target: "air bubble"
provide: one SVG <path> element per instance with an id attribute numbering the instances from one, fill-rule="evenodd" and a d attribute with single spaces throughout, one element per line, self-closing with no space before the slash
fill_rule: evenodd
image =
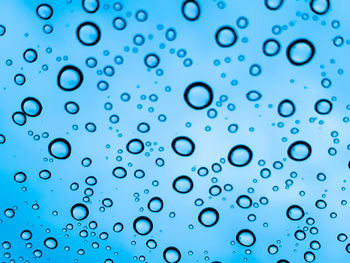
<path id="1" fill-rule="evenodd" d="M 79 221 L 83 220 L 87 218 L 89 214 L 89 210 L 88 209 L 84 204 L 78 203 L 79 204 L 75 204 L 71 209 L 71 214 L 74 219 Z"/>
<path id="2" fill-rule="evenodd" d="M 42 110 L 42 106 L 40 102 L 36 98 L 30 97 L 28 97 L 23 100 L 21 104 L 21 109 L 23 113 L 30 117 L 35 117 L 39 116 Z"/>
<path id="3" fill-rule="evenodd" d="M 289 219 L 295 221 L 297 221 L 303 218 L 304 214 L 305 214 L 303 209 L 300 206 L 296 205 L 291 205 L 287 210 L 286 214 Z"/>
<path id="4" fill-rule="evenodd" d="M 183 3 L 182 8 L 182 13 L 185 18 L 186 19 L 190 21 L 194 21 L 198 19 L 200 15 L 200 9 L 199 5 L 196 1 L 192 0 L 187 0 Z"/>
<path id="5" fill-rule="evenodd" d="M 65 139 L 61 138 L 57 138 L 50 142 L 48 148 L 50 155 L 58 159 L 66 159 L 70 156 L 71 152 L 71 146 L 69 142 Z"/>
<path id="6" fill-rule="evenodd" d="M 80 69 L 72 65 L 69 65 L 65 66 L 59 71 L 57 79 L 57 83 L 60 88 L 65 91 L 71 91 L 75 90 L 79 88 L 83 81 L 83 75 Z"/>
<path id="7" fill-rule="evenodd" d="M 85 22 L 81 24 L 80 24 L 77 29 L 76 32 L 77 37 L 80 43 L 86 46 L 91 46 L 96 45 L 99 41 L 101 37 L 101 32 L 98 26 L 95 24 L 91 22 Z"/>
<path id="8" fill-rule="evenodd" d="M 198 219 L 201 224 L 206 227 L 211 227 L 218 223 L 219 218 L 219 214 L 217 210 L 213 208 L 209 207 L 202 210 L 199 214 Z"/>
<path id="9" fill-rule="evenodd" d="M 311 61 L 315 53 L 315 48 L 314 46 L 309 40 L 305 39 L 298 39 L 289 44 L 287 48 L 286 54 L 288 59 L 290 63 L 296 66 L 301 66 L 306 64 Z"/>
<path id="10" fill-rule="evenodd" d="M 228 155 L 228 160 L 231 165 L 238 167 L 242 167 L 248 165 L 252 159 L 253 155 L 253 154 L 250 148 L 244 145 L 235 145 L 230 151 Z"/>
<path id="11" fill-rule="evenodd" d="M 225 48 L 233 46 L 236 42 L 238 38 L 236 33 L 234 29 L 232 27 L 228 26 L 224 26 L 220 28 L 219 28 L 216 33 L 215 35 L 216 43 L 221 47 Z"/>
<path id="12" fill-rule="evenodd" d="M 310 144 L 304 141 L 296 141 L 290 145 L 287 152 L 289 157 L 290 158 L 295 161 L 303 161 L 309 158 L 311 154 L 311 148 Z"/>
<path id="13" fill-rule="evenodd" d="M 147 217 L 143 216 L 139 216 L 141 217 L 136 218 L 133 223 L 133 227 L 136 233 L 140 235 L 145 235 L 149 234 L 152 230 L 153 228 L 153 224 L 151 220 Z"/>
<path id="14" fill-rule="evenodd" d="M 189 138 L 184 136 L 179 136 L 174 139 L 171 144 L 172 148 L 174 151 L 176 153 L 181 156 L 187 157 L 188 156 L 192 155 L 195 149 L 195 145 L 193 141 Z"/>
<path id="15" fill-rule="evenodd" d="M 244 230 L 241 230 L 237 233 L 236 238 L 237 242 L 241 245 L 246 247 L 250 247 L 253 246 L 256 241 L 256 238 L 253 232 L 247 229 L 242 229 Z"/>
<path id="16" fill-rule="evenodd" d="M 186 103 L 192 108 L 198 110 L 203 109 L 207 107 L 212 103 L 213 99 L 213 92 L 211 87 L 205 83 L 203 82 L 194 82 L 187 87 L 184 93 L 184 98 Z"/>
<path id="17" fill-rule="evenodd" d="M 294 103 L 290 100 L 288 99 L 284 99 L 286 100 L 281 101 L 278 106 L 278 114 L 282 117 L 286 118 L 287 117 L 291 117 L 295 112 L 295 107 Z"/>
<path id="18" fill-rule="evenodd" d="M 172 185 L 174 190 L 179 193 L 186 194 L 184 193 L 189 193 L 193 188 L 193 182 L 191 178 L 187 176 L 183 175 L 178 177 L 174 180 Z"/>

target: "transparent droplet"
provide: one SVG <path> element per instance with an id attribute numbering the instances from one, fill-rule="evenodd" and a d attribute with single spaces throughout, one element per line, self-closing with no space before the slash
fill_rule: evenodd
<path id="1" fill-rule="evenodd" d="M 203 109 L 207 107 L 212 103 L 213 99 L 213 92 L 211 87 L 205 83 L 201 82 L 194 82 L 187 87 L 184 93 L 184 98 L 186 103 L 192 108 L 198 110 Z"/>
<path id="2" fill-rule="evenodd" d="M 201 224 L 206 227 L 211 227 L 215 225 L 218 222 L 219 218 L 219 214 L 217 210 L 213 208 L 209 207 L 202 210 L 199 214 L 198 219 Z"/>
<path id="3" fill-rule="evenodd" d="M 181 156 L 187 157 L 188 156 L 192 155 L 195 149 L 195 145 L 193 141 L 189 138 L 184 136 L 181 136 L 177 137 L 173 140 L 171 145 L 174 152 Z"/>
<path id="4" fill-rule="evenodd" d="M 66 159 L 70 156 L 71 152 L 71 146 L 69 142 L 65 139 L 61 138 L 57 138 L 50 142 L 48 148 L 50 155 L 58 159 Z"/>
<path id="5" fill-rule="evenodd" d="M 253 155 L 253 154 L 250 148 L 244 145 L 235 145 L 230 151 L 228 155 L 228 160 L 230 164 L 234 166 L 241 167 L 248 165 L 252 159 Z"/>

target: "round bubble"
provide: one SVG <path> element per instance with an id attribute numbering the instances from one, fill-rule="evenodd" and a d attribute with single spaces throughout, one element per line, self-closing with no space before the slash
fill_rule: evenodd
<path id="1" fill-rule="evenodd" d="M 256 238 L 253 232 L 247 229 L 243 229 L 237 233 L 236 238 L 237 242 L 241 245 L 247 247 L 253 246 L 256 241 Z"/>
<path id="2" fill-rule="evenodd" d="M 99 4 L 99 0 L 83 0 L 82 5 L 84 10 L 89 13 L 93 13 L 97 11 L 99 7 L 100 3 Z"/>
<path id="3" fill-rule="evenodd" d="M 51 6 L 47 4 L 42 4 L 37 7 L 36 12 L 39 18 L 44 19 L 42 20 L 47 20 L 51 18 L 53 13 L 53 10 Z"/>
<path id="4" fill-rule="evenodd" d="M 59 71 L 57 79 L 57 83 L 59 87 L 63 90 L 67 91 L 71 91 L 75 90 L 80 87 L 83 81 L 83 75 L 80 69 L 72 65 L 66 65 Z"/>
<path id="5" fill-rule="evenodd" d="M 158 56 L 159 55 L 153 54 L 155 53 L 151 53 L 145 56 L 144 61 L 145 65 L 149 68 L 155 68 L 159 65 L 160 61 L 160 60 Z"/>
<path id="6" fill-rule="evenodd" d="M 183 3 L 182 8 L 182 13 L 185 18 L 190 21 L 194 21 L 198 19 L 200 15 L 200 7 L 198 3 L 196 1 L 192 0 L 187 0 Z"/>
<path id="7" fill-rule="evenodd" d="M 152 230 L 153 228 L 153 224 L 151 220 L 147 217 L 143 216 L 139 216 L 141 217 L 136 218 L 133 223 L 133 227 L 136 233 L 137 233 L 140 235 L 145 235 L 149 234 Z"/>
<path id="8" fill-rule="evenodd" d="M 115 177 L 119 178 L 123 178 L 126 177 L 127 173 L 126 169 L 122 167 L 118 167 L 114 168 L 114 169 L 112 173 Z"/>
<path id="9" fill-rule="evenodd" d="M 183 175 L 178 177 L 174 180 L 172 185 L 174 190 L 179 193 L 186 193 L 190 192 L 193 188 L 193 182 L 191 178 L 187 176 Z"/>
<path id="10" fill-rule="evenodd" d="M 230 164 L 234 166 L 241 167 L 248 165 L 252 159 L 253 155 L 253 154 L 250 148 L 245 145 L 235 145 L 230 151 L 228 155 L 228 160 Z"/>
<path id="11" fill-rule="evenodd" d="M 26 122 L 26 118 L 25 114 L 24 114 L 21 112 L 16 112 L 12 115 L 12 119 L 14 122 L 15 123 L 20 126 L 23 126 Z"/>
<path id="12" fill-rule="evenodd" d="M 313 12 L 319 15 L 323 15 L 327 13 L 329 9 L 330 5 L 330 1 L 328 0 L 311 0 L 310 3 L 310 7 Z"/>
<path id="13" fill-rule="evenodd" d="M 265 0 L 265 5 L 269 10 L 273 10 L 274 11 L 279 9 L 282 5 L 284 0 Z"/>
<path id="14" fill-rule="evenodd" d="M 186 103 L 192 108 L 198 110 L 203 109 L 207 107 L 212 103 L 213 99 L 213 92 L 211 87 L 205 83 L 203 82 L 194 82 L 187 87 L 184 93 L 184 98 Z"/>
<path id="15" fill-rule="evenodd" d="M 310 144 L 304 141 L 296 141 L 289 146 L 288 151 L 288 157 L 295 161 L 303 161 L 309 158 L 312 150 Z"/>
<path id="16" fill-rule="evenodd" d="M 195 145 L 193 141 L 189 138 L 184 136 L 181 136 L 177 137 L 173 140 L 171 145 L 174 152 L 181 156 L 187 157 L 188 156 L 192 155 L 195 149 Z"/>
<path id="17" fill-rule="evenodd" d="M 33 49 L 29 48 L 31 49 L 27 49 L 24 53 L 23 56 L 26 62 L 31 63 L 36 61 L 37 57 L 37 52 Z"/>
<path id="18" fill-rule="evenodd" d="M 316 112 L 319 114 L 324 115 L 329 114 L 331 112 L 332 108 L 333 107 L 331 102 L 329 100 L 323 99 L 321 99 L 316 102 L 314 107 Z"/>
<path id="19" fill-rule="evenodd" d="M 169 247 L 164 250 L 163 255 L 164 260 L 168 263 L 176 263 L 180 262 L 181 257 L 181 253 L 180 252 L 177 248 L 173 247 Z"/>
<path id="20" fill-rule="evenodd" d="M 206 227 L 211 227 L 218 223 L 219 218 L 219 214 L 217 210 L 213 208 L 209 207 L 202 210 L 199 214 L 198 219 L 201 224 Z"/>
<path id="21" fill-rule="evenodd" d="M 242 208 L 246 209 L 250 207 L 251 207 L 252 203 L 252 201 L 250 197 L 246 195 L 242 195 L 238 197 L 236 201 L 237 205 Z"/>
<path id="22" fill-rule="evenodd" d="M 65 139 L 61 138 L 57 138 L 50 142 L 48 148 L 50 155 L 58 159 L 66 159 L 70 156 L 71 152 L 71 146 L 69 142 Z"/>
<path id="23" fill-rule="evenodd" d="M 21 109 L 23 113 L 30 117 L 34 117 L 39 116 L 42 110 L 42 106 L 40 102 L 36 98 L 30 97 L 28 97 L 23 100 L 21 104 Z"/>
<path id="24" fill-rule="evenodd" d="M 297 221 L 303 218 L 304 214 L 304 210 L 299 206 L 297 205 L 292 205 L 287 209 L 286 214 L 287 216 L 290 220 Z"/>
<path id="25" fill-rule="evenodd" d="M 282 117 L 291 117 L 295 112 L 295 107 L 294 103 L 290 100 L 288 99 L 284 99 L 286 100 L 281 101 L 278 106 L 278 114 Z"/>
<path id="26" fill-rule="evenodd" d="M 215 36 L 216 43 L 221 47 L 225 48 L 233 46 L 236 42 L 238 38 L 236 32 L 232 27 L 228 26 L 224 26 L 220 28 L 219 28 L 216 33 Z"/>
<path id="27" fill-rule="evenodd" d="M 77 37 L 80 43 L 87 46 L 91 46 L 96 45 L 99 41 L 101 37 L 101 32 L 98 26 L 95 24 L 91 22 L 85 22 L 81 24 L 80 24 L 77 29 L 76 32 Z"/>
<path id="28" fill-rule="evenodd" d="M 281 46 L 279 42 L 275 39 L 267 39 L 263 44 L 263 53 L 267 56 L 274 56 L 278 54 L 281 48 Z"/>
<path id="29" fill-rule="evenodd" d="M 298 39 L 289 44 L 287 48 L 286 54 L 288 59 L 290 63 L 296 66 L 299 66 L 304 65 L 311 61 L 314 56 L 315 52 L 315 48 L 314 46 L 309 40 L 305 39 Z"/>
<path id="30" fill-rule="evenodd" d="M 148 203 L 148 209 L 152 212 L 160 212 L 162 210 L 163 206 L 163 202 L 161 198 L 157 197 L 153 197 Z"/>
<path id="31" fill-rule="evenodd" d="M 89 214 L 89 210 L 88 209 L 84 204 L 78 203 L 79 204 L 75 204 L 71 209 L 71 215 L 74 219 L 79 221 L 83 220 L 87 218 Z"/>
<path id="32" fill-rule="evenodd" d="M 55 249 L 58 245 L 58 243 L 56 239 L 52 237 L 48 237 L 50 238 L 45 239 L 44 244 L 47 248 L 51 249 Z"/>
<path id="33" fill-rule="evenodd" d="M 144 145 L 142 141 L 139 139 L 135 139 L 137 138 L 130 140 L 127 145 L 126 148 L 127 149 L 129 153 L 133 154 L 137 154 L 141 153 L 144 149 Z"/>

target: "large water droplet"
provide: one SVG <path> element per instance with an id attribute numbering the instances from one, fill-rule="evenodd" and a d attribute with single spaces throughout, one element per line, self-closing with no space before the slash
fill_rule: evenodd
<path id="1" fill-rule="evenodd" d="M 332 104 L 329 100 L 323 99 L 319 99 L 315 104 L 315 110 L 318 114 L 325 115 L 330 113 L 332 109 Z"/>
<path id="2" fill-rule="evenodd" d="M 291 117 L 295 112 L 295 106 L 293 102 L 290 100 L 286 99 L 282 101 L 281 101 L 278 106 L 278 114 L 282 117 Z"/>
<path id="3" fill-rule="evenodd" d="M 66 159 L 70 156 L 71 152 L 71 146 L 69 142 L 65 139 L 61 138 L 57 138 L 50 142 L 48 148 L 50 155 L 58 159 Z"/>
<path id="4" fill-rule="evenodd" d="M 83 0 L 82 5 L 84 10 L 89 13 L 93 13 L 97 11 L 99 7 L 99 0 Z"/>
<path id="5" fill-rule="evenodd" d="M 185 18 L 190 21 L 194 21 L 198 19 L 200 15 L 200 9 L 199 5 L 196 1 L 192 0 L 187 0 L 183 3 L 182 8 L 182 13 Z"/>
<path id="6" fill-rule="evenodd" d="M 230 164 L 234 166 L 241 167 L 248 165 L 252 159 L 253 154 L 250 148 L 244 145 L 235 145 L 230 151 L 228 155 L 228 160 Z"/>
<path id="7" fill-rule="evenodd" d="M 87 218 L 89 214 L 89 210 L 88 209 L 84 204 L 78 203 L 79 204 L 75 204 L 71 209 L 71 214 L 74 219 L 79 221 Z"/>
<path id="8" fill-rule="evenodd" d="M 163 206 L 163 202 L 161 198 L 157 197 L 153 197 L 149 202 L 148 205 L 148 209 L 152 212 L 160 212 L 162 210 Z"/>
<path id="9" fill-rule="evenodd" d="M 141 153 L 144 149 L 144 145 L 142 141 L 138 139 L 133 139 L 129 141 L 126 147 L 129 153 L 133 154 L 137 154 Z"/>
<path id="10" fill-rule="evenodd" d="M 232 27 L 228 26 L 224 26 L 220 28 L 219 28 L 216 33 L 215 36 L 216 41 L 219 46 L 224 48 L 233 46 L 236 42 L 238 38 L 236 32 Z"/>
<path id="11" fill-rule="evenodd" d="M 304 214 L 304 211 L 300 206 L 296 205 L 291 205 L 287 210 L 286 214 L 289 219 L 295 221 L 297 221 L 303 218 Z"/>
<path id="12" fill-rule="evenodd" d="M 42 110 L 42 106 L 40 102 L 35 98 L 31 97 L 27 97 L 29 98 L 24 99 L 21 104 L 21 109 L 26 115 L 30 117 L 34 117 L 39 116 Z"/>
<path id="13" fill-rule="evenodd" d="M 195 149 L 195 145 L 193 141 L 189 138 L 184 136 L 181 136 L 177 137 L 173 140 L 171 145 L 173 150 L 179 155 L 182 156 L 186 157 L 192 155 Z"/>
<path id="14" fill-rule="evenodd" d="M 323 15 L 327 13 L 329 9 L 330 5 L 330 1 L 328 0 L 311 0 L 310 5 L 311 10 L 315 13 L 319 15 Z"/>
<path id="15" fill-rule="evenodd" d="M 199 214 L 198 219 L 201 224 L 206 227 L 211 227 L 215 225 L 218 222 L 219 218 L 219 214 L 217 210 L 213 208 L 209 207 L 202 210 Z"/>
<path id="16" fill-rule="evenodd" d="M 294 41 L 288 46 L 286 53 L 287 57 L 291 64 L 298 66 L 304 65 L 310 61 L 313 57 L 315 53 L 315 49 L 314 45 L 308 40 L 306 39 L 298 39 Z"/>
<path id="17" fill-rule="evenodd" d="M 47 248 L 51 249 L 55 249 L 58 245 L 58 243 L 56 239 L 52 237 L 48 237 L 50 238 L 45 239 L 44 244 Z"/>
<path id="18" fill-rule="evenodd" d="M 309 158 L 312 150 L 310 144 L 304 141 L 296 141 L 289 146 L 288 151 L 288 155 L 292 160 L 299 161 L 303 161 Z"/>
<path id="19" fill-rule="evenodd" d="M 176 263 L 180 262 L 181 257 L 181 253 L 180 252 L 177 248 L 173 247 L 169 247 L 164 250 L 163 255 L 164 260 L 168 263 Z"/>
<path id="20" fill-rule="evenodd" d="M 140 235 L 145 235 L 149 234 L 152 230 L 153 228 L 153 224 L 151 220 L 147 217 L 143 216 L 139 216 L 141 217 L 136 218 L 133 223 L 133 227 L 136 233 L 137 233 Z"/>
<path id="21" fill-rule="evenodd" d="M 282 5 L 284 0 L 265 0 L 265 6 L 269 9 L 274 11 L 279 9 Z"/>
<path id="22" fill-rule="evenodd" d="M 190 192 L 193 188 L 193 182 L 191 178 L 187 176 L 183 175 L 178 177 L 173 181 L 172 187 L 173 185 L 173 189 L 179 193 L 186 193 Z"/>
<path id="23" fill-rule="evenodd" d="M 253 246 L 256 241 L 256 238 L 253 232 L 247 229 L 243 229 L 237 233 L 236 238 L 237 242 L 241 245 L 247 247 Z"/>
<path id="24" fill-rule="evenodd" d="M 58 74 L 57 81 L 58 86 L 63 90 L 67 91 L 71 91 L 75 90 L 80 87 L 83 81 L 83 75 L 80 69 L 72 65 L 67 65 L 62 68 Z"/>
<path id="25" fill-rule="evenodd" d="M 76 34 L 78 39 L 83 45 L 90 46 L 96 45 L 99 41 L 101 37 L 101 32 L 98 26 L 95 24 L 91 22 L 84 22 L 77 27 Z"/>
<path id="26" fill-rule="evenodd" d="M 213 99 L 213 92 L 211 87 L 205 83 L 201 82 L 194 82 L 187 87 L 184 93 L 184 98 L 186 103 L 192 108 L 198 110 L 203 109 L 207 107 L 212 103 Z"/>

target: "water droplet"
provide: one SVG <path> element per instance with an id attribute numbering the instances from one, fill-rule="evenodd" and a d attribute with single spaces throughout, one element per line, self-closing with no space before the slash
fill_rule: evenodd
<path id="1" fill-rule="evenodd" d="M 239 207 L 246 209 L 250 207 L 251 207 L 252 203 L 252 201 L 250 197 L 246 195 L 242 195 L 238 197 L 236 203 L 237 203 Z"/>
<path id="2" fill-rule="evenodd" d="M 323 99 L 319 99 L 315 104 L 315 110 L 318 114 L 325 115 L 330 113 L 332 109 L 332 104 L 329 100 Z"/>
<path id="3" fill-rule="evenodd" d="M 67 65 L 62 68 L 58 74 L 57 81 L 58 86 L 63 90 L 67 91 L 71 91 L 75 90 L 80 87 L 83 81 L 83 75 L 80 69 L 72 65 Z"/>
<path id="4" fill-rule="evenodd" d="M 141 217 L 136 218 L 133 223 L 133 227 L 136 233 L 137 233 L 140 235 L 145 235 L 149 234 L 152 230 L 153 228 L 153 224 L 151 220 L 147 217 L 143 216 L 139 216 Z"/>
<path id="5" fill-rule="evenodd" d="M 171 145 L 173 150 L 179 155 L 182 156 L 186 157 L 192 155 L 195 149 L 195 145 L 193 141 L 189 138 L 184 136 L 181 136 L 177 137 L 173 140 Z"/>
<path id="6" fill-rule="evenodd" d="M 295 107 L 294 103 L 290 100 L 288 99 L 284 99 L 286 100 L 281 101 L 278 106 L 278 114 L 282 117 L 291 117 L 295 112 Z"/>
<path id="7" fill-rule="evenodd" d="M 69 142 L 65 139 L 61 138 L 57 138 L 50 142 L 48 148 L 50 155 L 58 159 L 66 159 L 70 156 L 71 152 L 71 146 Z"/>
<path id="8" fill-rule="evenodd" d="M 126 147 L 129 153 L 133 154 L 137 154 L 141 153 L 144 149 L 144 145 L 142 141 L 140 139 L 136 139 L 136 138 L 129 141 Z"/>
<path id="9" fill-rule="evenodd" d="M 179 193 L 186 193 L 190 192 L 193 188 L 193 182 L 191 178 L 187 176 L 183 175 L 178 177 L 174 180 L 172 185 L 174 190 Z"/>
<path id="10" fill-rule="evenodd" d="M 123 178 L 126 177 L 127 173 L 126 169 L 122 167 L 118 167 L 114 168 L 114 169 L 112 173 L 115 177 L 119 178 Z"/>
<path id="11" fill-rule="evenodd" d="M 53 10 L 51 6 L 47 4 L 42 4 L 37 7 L 36 12 L 39 18 L 44 19 L 42 20 L 47 20 L 51 18 L 53 13 Z"/>
<path id="12" fill-rule="evenodd" d="M 202 210 L 199 214 L 198 219 L 201 224 L 206 227 L 211 227 L 215 225 L 218 222 L 219 218 L 219 214 L 217 210 L 213 208 L 209 207 Z"/>
<path id="13" fill-rule="evenodd" d="M 155 68 L 159 65 L 160 61 L 159 57 L 155 54 L 153 53 L 149 53 L 151 54 L 146 55 L 144 59 L 144 62 L 147 67 L 151 68 Z"/>
<path id="14" fill-rule="evenodd" d="M 152 212 L 160 212 L 162 210 L 163 206 L 163 202 L 161 198 L 157 197 L 153 197 L 148 203 L 148 209 Z"/>
<path id="15" fill-rule="evenodd" d="M 180 262 L 181 257 L 181 253 L 180 252 L 177 248 L 173 247 L 169 247 L 164 250 L 163 255 L 164 260 L 168 263 L 176 263 Z"/>
<path id="16" fill-rule="evenodd" d="M 55 249 L 58 245 L 58 243 L 56 239 L 52 237 L 48 237 L 50 238 L 45 239 L 44 244 L 47 248 L 51 249 Z"/>
<path id="17" fill-rule="evenodd" d="M 256 238 L 253 232 L 247 229 L 242 229 L 244 230 L 241 230 L 237 233 L 236 238 L 237 242 L 241 245 L 247 247 L 253 246 L 256 241 Z"/>
<path id="18" fill-rule="evenodd" d="M 29 48 L 31 49 L 27 49 L 24 53 L 23 56 L 26 62 L 31 63 L 35 62 L 37 58 L 37 52 L 33 49 Z"/>
<path id="19" fill-rule="evenodd" d="M 289 44 L 289 45 L 286 52 L 287 57 L 291 64 L 298 66 L 304 65 L 311 61 L 315 53 L 315 48 L 314 46 L 309 40 L 305 39 L 298 39 Z"/>
<path id="20" fill-rule="evenodd" d="M 64 105 L 66 111 L 70 114 L 77 114 L 79 111 L 79 106 L 76 102 L 70 101 L 66 103 L 65 106 Z"/>
<path id="21" fill-rule="evenodd" d="M 274 11 L 279 9 L 282 5 L 284 0 L 265 0 L 265 6 L 270 10 Z"/>
<path id="22" fill-rule="evenodd" d="M 92 46 L 97 44 L 99 41 L 101 37 L 101 32 L 98 26 L 95 24 L 91 22 L 85 22 L 81 24 L 80 24 L 77 29 L 76 32 L 77 37 L 81 44 L 88 46 Z"/>
<path id="23" fill-rule="evenodd" d="M 99 5 L 99 0 L 83 0 L 82 5 L 84 10 L 89 13 L 94 13 L 98 10 L 100 3 Z"/>
<path id="24" fill-rule="evenodd" d="M 279 42 L 275 39 L 267 39 L 263 44 L 263 53 L 267 56 L 274 56 L 278 54 L 281 48 L 281 46 Z"/>
<path id="25" fill-rule="evenodd" d="M 297 221 L 303 218 L 304 214 L 304 211 L 300 206 L 296 205 L 291 205 L 287 210 L 286 214 L 289 219 L 295 221 Z"/>
<path id="26" fill-rule="evenodd" d="M 23 126 L 26 122 L 26 118 L 25 114 L 24 114 L 21 112 L 16 112 L 12 115 L 12 119 L 14 122 L 15 123 L 20 126 Z"/>
<path id="27" fill-rule="evenodd" d="M 42 110 L 42 106 L 40 102 L 36 98 L 30 97 L 28 97 L 23 100 L 21 104 L 21 109 L 26 115 L 30 117 L 34 117 L 39 116 Z"/>
<path id="28" fill-rule="evenodd" d="M 184 93 L 184 98 L 186 103 L 192 108 L 198 110 L 203 109 L 207 107 L 212 103 L 213 99 L 213 92 L 211 87 L 205 83 L 201 82 L 194 82 L 187 87 Z"/>
<path id="29" fill-rule="evenodd" d="M 79 204 L 75 204 L 71 209 L 71 214 L 74 219 L 79 221 L 83 220 L 87 218 L 89 214 L 89 210 L 88 209 L 84 204 L 78 203 Z"/>
<path id="30" fill-rule="evenodd" d="M 310 7 L 313 12 L 319 15 L 323 15 L 327 13 L 329 9 L 330 5 L 330 1 L 328 0 L 311 0 L 310 3 Z"/>
<path id="31" fill-rule="evenodd" d="M 311 154 L 311 148 L 310 144 L 304 141 L 296 141 L 289 146 L 288 151 L 288 155 L 292 160 L 299 161 L 303 161 L 309 158 Z"/>
<path id="32" fill-rule="evenodd" d="M 187 0 L 183 3 L 182 8 L 182 13 L 185 18 L 186 19 L 190 21 L 194 21 L 198 19 L 200 15 L 200 7 L 198 3 L 196 1 L 192 0 Z"/>
<path id="33" fill-rule="evenodd" d="M 219 28 L 216 33 L 215 35 L 216 43 L 221 47 L 225 48 L 233 46 L 236 42 L 238 38 L 236 33 L 234 29 L 232 27 L 228 26 L 224 26 L 220 28 Z"/>
<path id="34" fill-rule="evenodd" d="M 248 165 L 252 159 L 253 154 L 250 148 L 244 145 L 235 145 L 230 151 L 228 155 L 228 160 L 230 164 L 234 166 L 241 167 Z"/>

